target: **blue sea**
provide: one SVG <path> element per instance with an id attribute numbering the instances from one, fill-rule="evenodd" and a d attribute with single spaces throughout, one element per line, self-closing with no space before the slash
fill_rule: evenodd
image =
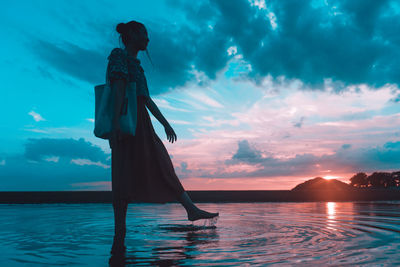
<path id="1" fill-rule="evenodd" d="M 198 221 L 194 224 L 187 221 L 186 212 L 180 204 L 129 204 L 127 216 L 126 253 L 121 261 L 127 266 L 303 266 L 394 266 L 400 264 L 400 202 L 323 202 L 281 203 L 199 203 L 198 207 L 212 212 L 219 211 L 220 215 L 216 223 L 212 224 L 208 221 Z M 0 266 L 109 266 L 110 252 L 114 231 L 113 209 L 111 204 L 0 204 Z"/>

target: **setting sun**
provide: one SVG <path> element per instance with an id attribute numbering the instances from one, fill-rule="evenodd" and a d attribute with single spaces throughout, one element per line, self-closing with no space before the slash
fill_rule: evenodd
<path id="1" fill-rule="evenodd" d="M 336 176 L 326 175 L 328 176 L 323 176 L 323 178 L 328 180 L 332 179 L 336 179 L 340 177 Z"/>

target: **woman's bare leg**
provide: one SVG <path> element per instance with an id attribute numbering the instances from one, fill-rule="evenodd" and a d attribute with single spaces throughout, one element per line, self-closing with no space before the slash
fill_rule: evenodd
<path id="1" fill-rule="evenodd" d="M 218 214 L 220 213 L 210 213 L 206 211 L 199 209 L 192 201 L 188 195 L 186 191 L 182 193 L 182 195 L 178 198 L 179 202 L 183 205 L 187 212 L 188 218 L 188 220 L 193 221 L 201 219 L 208 219 L 213 218 L 220 215 Z"/>
<path id="2" fill-rule="evenodd" d="M 112 252 L 115 252 L 123 249 L 126 233 L 126 217 L 128 202 L 124 200 L 116 200 L 118 201 L 113 201 L 114 216 L 115 226 L 115 232 L 113 244 Z"/>

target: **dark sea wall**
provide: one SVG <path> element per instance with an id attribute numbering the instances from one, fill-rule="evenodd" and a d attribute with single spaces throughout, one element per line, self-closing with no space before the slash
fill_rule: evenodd
<path id="1" fill-rule="evenodd" d="M 360 190 L 338 191 L 301 191 L 279 190 L 261 190 L 239 191 L 187 191 L 194 202 L 298 202 L 321 201 L 372 201 L 395 200 L 400 200 L 400 190 L 392 189 L 358 189 Z M 41 203 L 111 203 L 112 195 L 112 191 L 46 191 L 24 192 L 6 192 L 0 192 L 0 203 L 18 204 Z"/>

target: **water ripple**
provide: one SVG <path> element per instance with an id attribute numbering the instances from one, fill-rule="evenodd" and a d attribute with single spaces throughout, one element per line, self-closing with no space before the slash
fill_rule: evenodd
<path id="1" fill-rule="evenodd" d="M 237 203 L 199 204 L 200 208 L 221 213 L 218 222 L 206 221 L 188 222 L 184 209 L 178 204 L 155 205 L 151 204 L 129 204 L 127 219 L 126 255 L 122 260 L 128 265 L 176 265 L 185 266 L 220 265 L 227 266 L 295 265 L 304 266 L 315 264 L 326 266 L 374 265 L 391 266 L 400 264 L 398 253 L 400 246 L 400 202 L 368 202 L 362 203 L 342 202 L 314 203 Z M 0 266 L 41 266 L 46 264 L 75 266 L 107 266 L 114 232 L 113 208 L 108 204 L 28 204 L 24 205 L 0 205 L 1 214 L 0 245 L 2 252 L 0 259 Z"/>

